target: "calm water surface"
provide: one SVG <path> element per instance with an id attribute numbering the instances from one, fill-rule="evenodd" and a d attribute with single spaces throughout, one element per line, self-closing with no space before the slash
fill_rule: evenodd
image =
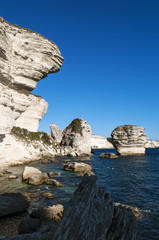
<path id="1" fill-rule="evenodd" d="M 94 150 L 95 154 L 88 163 L 92 165 L 93 171 L 98 177 L 98 185 L 106 187 L 108 192 L 110 192 L 114 202 L 118 202 L 140 208 L 143 217 L 137 220 L 138 228 L 138 233 L 137 240 L 159 240 L 159 149 L 147 149 L 146 155 L 133 157 L 134 156 L 124 157 L 120 157 L 117 159 L 110 159 L 98 158 L 99 154 L 103 152 L 115 152 L 115 150 L 109 150 L 107 149 L 103 150 Z M 15 174 L 19 176 L 19 178 L 15 180 L 8 180 L 8 176 L 6 175 L 0 179 L 0 193 L 9 192 L 17 192 L 21 191 L 32 192 L 36 194 L 31 203 L 31 208 L 35 208 L 44 205 L 51 205 L 59 203 L 66 205 L 69 199 L 77 187 L 77 185 L 80 181 L 80 178 L 76 177 L 76 174 L 62 171 L 62 166 L 67 159 L 73 160 L 70 158 L 57 158 L 57 162 L 53 163 L 45 164 L 38 162 L 31 163 L 29 166 L 34 166 L 45 172 L 53 171 L 59 175 L 56 179 L 63 183 L 63 187 L 59 188 L 49 186 L 45 184 L 37 186 L 33 186 L 22 183 L 21 178 L 22 172 L 25 166 L 13 167 L 9 169 Z M 54 194 L 54 199 L 46 199 L 40 196 L 40 191 L 46 191 Z M 11 224 L 6 221 L 0 221 L 0 235 L 4 235 L 2 229 L 4 229 L 3 225 Z"/>

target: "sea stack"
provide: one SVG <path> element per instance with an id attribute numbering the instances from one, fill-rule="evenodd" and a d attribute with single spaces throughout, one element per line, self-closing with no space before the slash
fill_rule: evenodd
<path id="1" fill-rule="evenodd" d="M 63 136 L 62 140 L 61 145 L 65 147 L 65 148 L 70 147 L 74 153 L 78 156 L 79 156 L 82 154 L 84 154 L 89 155 L 91 152 L 91 146 L 90 142 L 91 134 L 91 128 L 89 124 L 84 120 L 79 118 L 75 119 L 66 127 L 66 128 L 63 132 Z"/>
<path id="2" fill-rule="evenodd" d="M 111 134 L 112 140 L 112 142 L 116 150 L 119 155 L 140 155 L 145 154 L 145 145 L 147 141 L 147 137 L 145 132 L 144 134 L 144 128 L 139 126 L 133 125 L 124 125 L 116 128 L 115 128 Z"/>

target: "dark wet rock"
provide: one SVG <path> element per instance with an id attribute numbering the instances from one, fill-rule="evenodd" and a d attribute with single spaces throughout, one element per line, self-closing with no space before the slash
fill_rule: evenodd
<path id="1" fill-rule="evenodd" d="M 36 232 L 38 231 L 42 223 L 41 219 L 31 218 L 26 218 L 28 219 L 23 219 L 18 227 L 18 230 L 19 234 L 31 233 Z"/>
<path id="2" fill-rule="evenodd" d="M 62 205 L 60 204 L 56 204 L 58 205 L 55 205 L 47 207 L 43 207 L 39 209 L 33 211 L 30 215 L 30 217 L 34 218 L 38 218 L 43 219 L 52 220 L 56 222 L 57 222 L 62 219 L 61 218 L 63 214 L 64 209 Z"/>
<path id="3" fill-rule="evenodd" d="M 92 169 L 90 165 L 85 163 L 73 162 L 69 162 L 63 165 L 63 170 L 67 171 L 76 172 L 80 172 L 89 171 L 89 170 L 91 171 Z"/>
<path id="4" fill-rule="evenodd" d="M 119 207 L 115 207 L 109 194 L 105 192 L 105 188 L 97 186 L 97 176 L 89 176 L 85 175 L 82 180 L 82 181 L 75 192 L 73 196 L 68 203 L 64 211 L 62 219 L 58 225 L 53 239 L 64 240 L 79 240 L 83 239 L 92 240 L 136 240 L 136 221 L 135 217 L 132 212 L 124 208 Z"/>
<path id="5" fill-rule="evenodd" d="M 8 237 L 4 238 L 6 237 L 0 237 L 0 240 L 4 240 L 2 239 L 9 240 L 53 240 L 54 233 L 50 232 L 35 232 L 35 233 L 16 235 L 17 236 Z"/>
<path id="6" fill-rule="evenodd" d="M 51 185 L 58 187 L 62 187 L 63 186 L 62 183 L 54 179 L 48 179 L 46 182 L 46 184 Z"/>
<path id="7" fill-rule="evenodd" d="M 24 196 L 20 193 L 7 193 L 0 195 L 0 217 L 4 217 L 8 215 L 12 215 L 18 213 L 24 212 L 29 206 L 29 204 Z"/>
<path id="8" fill-rule="evenodd" d="M 99 156 L 99 158 L 118 158 L 118 155 L 113 153 L 101 153 Z"/>

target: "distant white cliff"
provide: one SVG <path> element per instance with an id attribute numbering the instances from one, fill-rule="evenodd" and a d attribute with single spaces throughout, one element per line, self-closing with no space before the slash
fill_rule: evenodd
<path id="1" fill-rule="evenodd" d="M 110 139 L 107 138 L 103 136 L 97 135 L 91 135 L 90 141 L 91 147 L 91 148 L 98 149 L 110 149 L 114 148 L 110 140 Z"/>

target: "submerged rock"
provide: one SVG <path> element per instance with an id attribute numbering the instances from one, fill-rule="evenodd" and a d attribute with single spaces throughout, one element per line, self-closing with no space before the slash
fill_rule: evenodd
<path id="1" fill-rule="evenodd" d="M 51 185 L 58 187 L 62 187 L 63 186 L 62 183 L 54 179 L 48 179 L 46 182 L 46 184 Z"/>
<path id="2" fill-rule="evenodd" d="M 0 195 L 0 217 L 4 217 L 8 215 L 12 215 L 18 213 L 24 212 L 29 206 L 29 204 L 26 199 L 24 195 L 20 193 L 5 193 Z"/>
<path id="3" fill-rule="evenodd" d="M 118 158 L 118 155 L 117 155 L 113 153 L 101 153 L 99 156 L 99 158 Z"/>
<path id="4" fill-rule="evenodd" d="M 68 171 L 74 172 L 78 172 L 91 171 L 92 169 L 92 168 L 89 164 L 78 162 L 69 162 L 63 165 L 63 170 Z"/>
<path id="5" fill-rule="evenodd" d="M 42 222 L 40 219 L 36 219 L 29 218 L 22 220 L 19 226 L 18 225 L 18 230 L 19 234 L 32 233 L 38 231 L 40 229 Z"/>
<path id="6" fill-rule="evenodd" d="M 125 126 L 120 126 L 114 129 L 112 133 L 111 134 L 112 138 L 112 142 L 118 154 L 123 155 L 136 155 L 145 154 L 145 145 L 147 141 L 147 138 L 145 133 L 144 132 L 144 128 L 142 127 L 137 126 L 133 125 L 123 125 Z"/>

